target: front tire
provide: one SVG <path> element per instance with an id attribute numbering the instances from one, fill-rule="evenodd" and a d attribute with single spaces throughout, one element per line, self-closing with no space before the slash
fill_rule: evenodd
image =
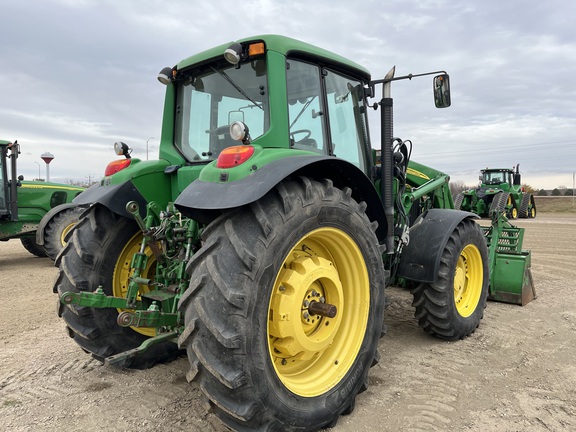
<path id="1" fill-rule="evenodd" d="M 190 362 L 189 380 L 197 380 L 223 422 L 236 430 L 314 430 L 335 424 L 340 415 L 353 411 L 356 394 L 367 388 L 369 368 L 376 363 L 378 342 L 382 328 L 385 278 L 375 230 L 377 224 L 371 224 L 364 212 L 365 206 L 351 198 L 349 189 L 336 189 L 329 180 L 322 184 L 304 177 L 296 181 L 284 181 L 259 201 L 224 215 L 210 225 L 203 233 L 204 245 L 189 264 L 190 288 L 181 299 L 179 307 L 185 316 L 186 329 L 180 339 L 180 346 L 186 348 Z M 331 309 L 336 315 L 317 311 L 316 307 Z"/>
<path id="2" fill-rule="evenodd" d="M 47 256 L 43 246 L 36 243 L 35 237 L 21 237 L 20 239 L 23 247 L 29 252 L 37 257 L 43 258 Z"/>
<path id="3" fill-rule="evenodd" d="M 91 292 L 101 285 L 106 295 L 125 296 L 128 282 L 130 264 L 133 253 L 139 250 L 142 236 L 135 221 L 119 216 L 103 206 L 96 205 L 88 211 L 76 226 L 69 241 L 55 263 L 60 269 L 53 289 L 60 296 L 66 292 Z M 68 333 L 82 349 L 92 354 L 97 360 L 102 361 L 107 357 L 138 347 L 146 340 L 155 334 L 154 329 L 121 327 L 116 322 L 119 310 L 112 308 L 94 308 L 70 304 L 65 306 L 59 302 L 59 314 L 66 322 Z M 178 353 L 177 344 L 169 342 L 164 342 L 152 346 L 139 356 L 130 359 L 123 366 L 139 369 L 148 368 L 157 363 L 173 359 Z M 142 277 L 153 278 L 155 266 L 152 256 Z M 149 251 L 144 252 L 151 255 Z"/>
<path id="4" fill-rule="evenodd" d="M 479 325 L 487 302 L 489 279 L 488 254 L 486 244 L 479 226 L 473 221 L 465 218 L 455 229 L 448 240 L 441 257 L 439 270 L 436 282 L 430 284 L 420 283 L 412 292 L 414 296 L 415 316 L 418 320 L 419 325 L 428 333 L 446 340 L 457 340 L 462 339 L 474 332 Z"/>

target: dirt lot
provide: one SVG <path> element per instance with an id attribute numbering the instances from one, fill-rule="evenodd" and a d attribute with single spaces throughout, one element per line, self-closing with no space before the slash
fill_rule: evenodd
<path id="1" fill-rule="evenodd" d="M 410 293 L 394 288 L 389 290 L 392 300 L 385 319 L 389 332 L 380 342 L 381 362 L 370 371 L 370 389 L 358 397 L 354 413 L 341 419 L 333 431 L 567 431 L 576 429 L 576 299 L 575 291 L 576 215 L 548 215 L 540 213 L 537 219 L 517 222 L 526 229 L 525 248 L 533 250 L 532 268 L 539 298 L 525 307 L 489 302 L 481 327 L 465 341 L 447 343 L 425 335 L 414 320 Z M 25 251 L 19 241 L 11 240 L 0 245 L 0 429 L 11 431 L 75 431 L 128 430 L 221 431 L 225 430 L 208 410 L 200 391 L 187 383 L 184 377 L 187 366 L 186 358 L 145 371 L 119 370 L 102 365 L 83 352 L 64 332 L 64 323 L 56 317 L 56 297 L 51 291 L 56 271 L 49 259 L 35 258 Z"/>

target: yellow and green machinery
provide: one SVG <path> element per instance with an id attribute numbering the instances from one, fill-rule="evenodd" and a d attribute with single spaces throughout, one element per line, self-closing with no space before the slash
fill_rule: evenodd
<path id="1" fill-rule="evenodd" d="M 454 210 L 447 175 L 410 160 L 412 142 L 393 137 L 391 83 L 433 74 L 433 96 L 438 109 L 450 106 L 449 76 L 443 71 L 396 77 L 394 68 L 382 79 L 373 79 L 367 69 L 332 52 L 292 39 L 268 34 L 220 45 L 162 69 L 157 79 L 167 87 L 158 161 L 131 158 L 128 144 L 116 142 L 116 154 L 126 156 L 109 163 L 102 181 L 75 199 L 76 205 L 87 206 L 56 263 L 60 270 L 53 290 L 60 295 L 59 315 L 64 319 L 69 334 L 86 352 L 111 365 L 146 368 L 185 352 L 189 361 L 188 380 L 197 382 L 219 418 L 232 429 L 302 431 L 334 426 L 340 416 L 353 411 L 356 395 L 367 388 L 369 368 L 379 361 L 378 343 L 383 332 L 386 286 L 400 280 L 413 291 L 416 320 L 425 331 L 444 340 L 460 340 L 478 328 L 489 296 L 496 297 L 499 289 L 489 277 L 498 262 L 503 226 L 494 223 L 488 238 L 475 220 L 476 214 Z M 368 110 L 380 111 L 380 150 L 373 150 L 368 129 Z M 506 267 L 517 283 L 529 270 L 529 258 L 520 265 Z M 525 288 L 517 285 L 507 300 L 515 301 Z M 505 253 L 530 255 L 519 247 Z"/>
<path id="2" fill-rule="evenodd" d="M 29 252 L 40 257 L 48 256 L 53 260 L 63 247 L 65 236 L 78 218 L 79 210 L 76 206 L 71 204 L 72 200 L 85 189 L 79 187 L 49 182 L 37 181 L 25 181 L 22 177 L 17 175 L 17 159 L 20 152 L 20 146 L 17 141 L 11 142 L 0 139 L 0 241 L 18 238 Z M 37 239 L 38 226 L 42 226 L 42 235 Z"/>
<path id="3" fill-rule="evenodd" d="M 479 173 L 480 185 L 476 188 L 466 190 L 457 194 L 454 199 L 455 209 L 470 211 L 482 216 L 490 217 L 494 214 L 505 212 L 509 219 L 524 218 L 535 218 L 537 212 L 534 198 L 532 194 L 525 191 L 521 183 L 521 176 L 518 163 L 515 168 L 486 168 Z"/>

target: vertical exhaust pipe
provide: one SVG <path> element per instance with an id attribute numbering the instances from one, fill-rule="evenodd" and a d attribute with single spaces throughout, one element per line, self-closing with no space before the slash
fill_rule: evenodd
<path id="1" fill-rule="evenodd" d="M 380 103 L 381 109 L 381 174 L 380 192 L 383 201 L 388 230 L 385 240 L 386 254 L 394 254 L 394 218 L 393 195 L 393 153 L 392 149 L 393 127 L 393 100 L 391 96 L 391 81 L 394 76 L 395 70 L 395 65 L 387 74 L 384 79 L 383 86 L 383 96 Z"/>

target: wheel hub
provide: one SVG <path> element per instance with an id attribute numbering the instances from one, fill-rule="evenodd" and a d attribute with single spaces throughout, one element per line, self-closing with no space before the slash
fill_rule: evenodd
<path id="1" fill-rule="evenodd" d="M 454 299 L 457 311 L 461 316 L 466 317 L 471 315 L 476 308 L 481 295 L 483 282 L 482 267 L 482 259 L 479 251 L 475 246 L 470 244 L 465 247 L 458 259 L 454 273 Z"/>
<path id="2" fill-rule="evenodd" d="M 279 295 L 275 296 L 271 309 L 274 315 L 270 331 L 272 337 L 277 338 L 273 344 L 274 351 L 277 356 L 285 359 L 292 358 L 300 360 L 309 360 L 323 352 L 332 343 L 340 324 L 340 318 L 337 312 L 342 298 L 342 285 L 336 270 L 331 262 L 323 258 L 315 256 L 304 256 L 291 261 L 289 268 L 284 269 L 280 275 Z M 331 303 L 326 303 L 328 298 Z"/>

